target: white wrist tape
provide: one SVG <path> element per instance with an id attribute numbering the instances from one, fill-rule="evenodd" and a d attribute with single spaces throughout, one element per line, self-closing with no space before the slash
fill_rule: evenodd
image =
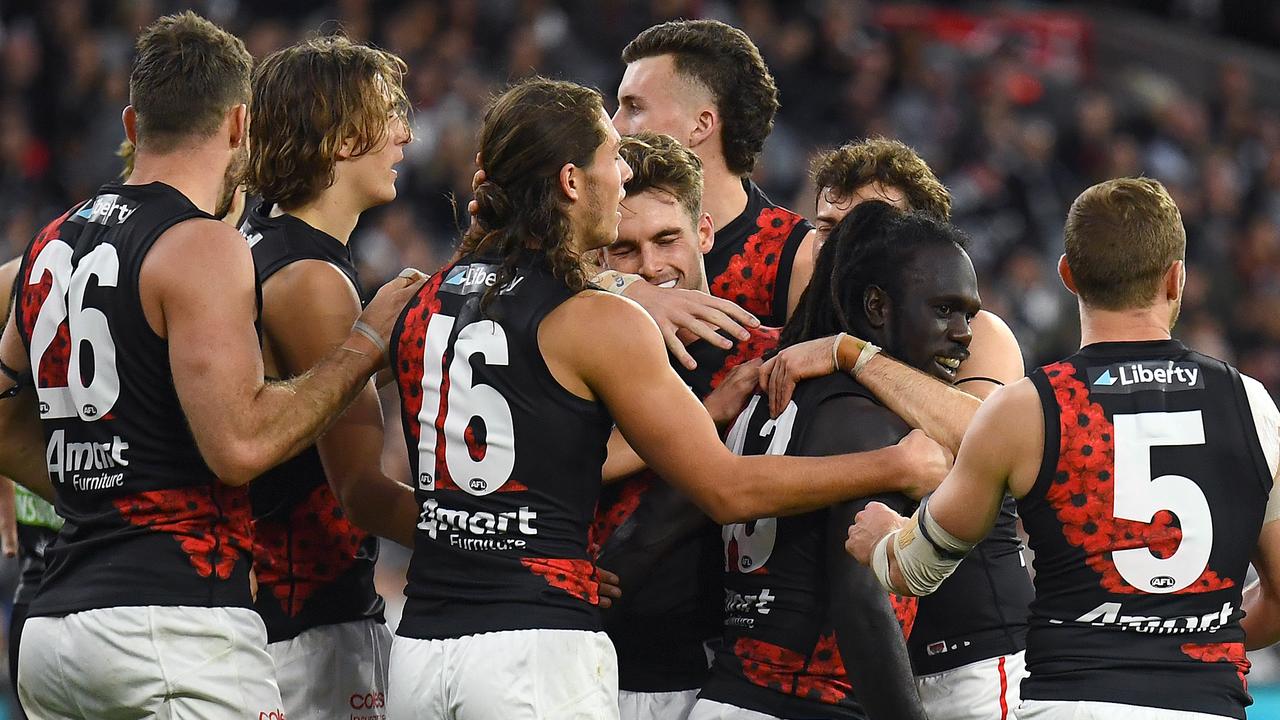
<path id="1" fill-rule="evenodd" d="M 630 285 L 643 279 L 638 275 L 622 273 L 615 270 L 605 270 L 594 276 L 590 282 L 598 288 L 613 294 L 623 295 Z"/>
<path id="2" fill-rule="evenodd" d="M 928 498 L 924 499 L 917 511 L 903 528 L 889 535 L 887 541 L 894 543 L 891 549 L 884 540 L 883 578 L 878 554 L 882 551 L 878 544 L 873 560 L 873 568 L 883 587 L 893 592 L 898 592 L 889 584 L 888 551 L 892 551 L 907 594 L 915 596 L 923 596 L 933 593 L 955 569 L 976 543 L 970 543 L 956 538 L 936 523 L 928 509 Z"/>

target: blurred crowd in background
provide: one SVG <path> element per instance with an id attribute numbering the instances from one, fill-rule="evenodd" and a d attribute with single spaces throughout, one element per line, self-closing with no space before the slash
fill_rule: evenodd
<path id="1" fill-rule="evenodd" d="M 994 10 L 982 4 L 923 6 L 840 0 L 310 0 L 177 2 L 156 0 L 11 0 L 0 8 L 0 229 L 4 259 L 17 254 L 39 227 L 116 175 L 133 39 L 139 29 L 164 12 L 191 7 L 239 35 L 258 59 L 311 33 L 340 31 L 387 48 L 407 60 L 414 140 L 404 151 L 397 202 L 366 214 L 352 241 L 365 287 L 374 288 L 408 264 L 432 272 L 452 253 L 470 192 L 479 117 L 490 94 L 510 80 L 534 73 L 592 84 L 604 93 L 609 108 L 624 67 L 619 58 L 625 43 L 651 24 L 678 17 L 714 17 L 742 27 L 760 47 L 780 87 L 782 107 L 755 178 L 773 199 L 812 217 L 816 199 L 807 175 L 810 157 L 818 150 L 875 133 L 899 138 L 918 150 L 954 194 L 954 221 L 970 234 L 985 304 L 1012 324 L 1031 366 L 1069 353 L 1078 343 L 1075 305 L 1054 274 L 1066 209 L 1081 189 L 1106 178 L 1144 174 L 1164 181 L 1177 199 L 1187 228 L 1190 275 L 1178 333 L 1201 351 L 1226 359 L 1280 392 L 1280 116 L 1243 61 L 1226 54 L 1215 60 L 1210 82 L 1193 89 L 1175 77 L 1108 66 L 1094 55 L 1088 3 L 1079 12 L 1020 3 Z M 1142 0 L 1117 3 L 1151 15 L 1150 23 L 1182 22 L 1205 33 L 1239 30 L 1261 45 L 1280 44 L 1280 12 L 1263 2 Z M 404 465 L 404 451 L 388 450 L 388 464 Z M 1243 6 L 1256 6 L 1257 13 L 1239 21 Z"/>
<path id="2" fill-rule="evenodd" d="M 594 85 L 611 99 L 623 71 L 619 51 L 640 29 L 681 15 L 715 17 L 740 26 L 758 43 L 778 82 L 782 107 L 755 178 L 775 200 L 812 215 L 815 195 L 806 178 L 813 151 L 870 134 L 896 136 L 919 150 L 955 195 L 955 221 L 971 234 L 985 304 L 1011 322 L 1031 364 L 1061 356 L 1077 343 L 1074 306 L 1054 273 L 1066 208 L 1081 189 L 1104 178 L 1142 173 L 1170 186 L 1184 214 L 1192 271 L 1179 333 L 1203 350 L 1229 360 L 1280 391 L 1280 115 L 1265 106 L 1244 65 L 1225 57 L 1208 92 L 1187 93 L 1174 78 L 1126 75 L 1090 57 L 1088 21 L 1030 6 L 1016 6 L 1006 34 L 974 31 L 982 6 L 933 8 L 841 0 L 778 2 L 767 0 L 392 0 L 166 2 L 159 0 L 9 2 L 0 39 L 0 228 L 13 256 L 42 224 L 116 174 L 132 42 L 137 30 L 165 11 L 192 6 L 240 35 L 257 58 L 310 33 L 341 31 L 392 50 L 407 60 L 414 137 L 400 170 L 399 201 L 369 214 L 352 241 L 369 289 L 407 264 L 434 270 L 452 251 L 474 168 L 474 137 L 486 98 L 509 80 L 535 72 Z M 1036 18 L 1054 36 L 1038 42 L 1025 17 Z M 1147 3 L 1139 6 L 1212 8 L 1214 3 Z"/>

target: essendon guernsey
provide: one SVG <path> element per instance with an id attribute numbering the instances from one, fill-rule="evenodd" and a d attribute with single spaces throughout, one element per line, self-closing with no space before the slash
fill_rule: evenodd
<path id="1" fill-rule="evenodd" d="M 758 316 L 764 325 L 778 327 L 785 323 L 792 266 L 800 244 L 813 227 L 804 217 L 774 204 L 752 180 L 743 180 L 748 197 L 746 208 L 740 215 L 716 231 L 714 246 L 704 257 L 711 294 L 729 300 Z"/>
<path id="2" fill-rule="evenodd" d="M 384 603 L 374 587 L 374 568 L 378 554 L 378 539 L 354 526 L 344 514 L 329 485 L 317 449 L 313 446 L 251 482 L 250 493 L 254 517 L 254 567 L 259 586 L 255 606 L 264 619 L 270 643 L 289 639 L 313 627 L 382 617 Z M 342 272 L 359 295 L 361 287 L 348 245 L 288 214 L 272 216 L 269 204 L 255 207 L 240 230 L 250 244 L 259 284 L 266 283 L 276 272 L 299 260 L 320 260 Z"/>
<path id="3" fill-rule="evenodd" d="M 250 606 L 250 516 L 247 490 L 221 484 L 201 458 L 174 389 L 167 341 L 155 334 L 142 313 L 138 276 L 146 254 L 160 235 L 184 219 L 210 218 L 175 189 L 163 184 L 125 185 L 113 183 L 42 230 L 25 251 L 18 282 L 17 327 L 29 352 L 47 447 L 47 467 L 57 494 L 57 513 L 66 520 L 55 543 L 46 550 L 47 571 L 31 608 L 31 616 L 57 615 L 104 607 L 149 605 Z"/>
<path id="4" fill-rule="evenodd" d="M 497 284 L 501 261 L 468 255 L 435 275 L 410 301 L 391 339 L 392 363 L 401 396 L 403 422 L 420 513 L 399 635 L 423 639 L 442 639 L 494 631 L 532 629 L 599 630 L 598 587 L 586 540 L 600 490 L 602 464 L 613 421 L 602 404 L 577 397 L 560 386 L 543 360 L 536 336 L 541 321 L 574 293 L 538 259 L 516 265 L 514 277 L 498 286 L 488 306 L 481 306 L 485 291 Z"/>
<path id="5" fill-rule="evenodd" d="M 1038 369 L 1031 375 L 1045 412 L 1045 456 L 1036 484 L 1018 505 L 1035 555 L 1036 601 L 1032 604 L 1023 697 L 1040 700 L 1087 700 L 1130 704 L 1242 718 L 1249 700 L 1245 678 L 1248 667 L 1240 624 L 1242 591 L 1272 483 L 1239 373 L 1228 365 L 1171 341 L 1092 344 L 1064 361 Z"/>
<path id="6" fill-rule="evenodd" d="M 603 568 L 623 574 L 624 596 L 605 616 L 605 630 L 617 649 L 620 689 L 637 692 L 667 692 L 700 688 L 709 669 L 703 643 L 719 635 L 722 622 L 722 555 L 720 529 L 677 490 L 666 484 L 652 471 L 644 471 L 603 489 L 592 530 L 592 545 L 601 548 L 598 557 Z M 776 345 L 779 332 L 776 328 L 751 328 L 751 337 L 725 350 L 701 340 L 688 347 L 698 366 L 691 372 L 673 360 L 672 365 L 699 398 L 705 398 L 737 364 L 759 358 Z M 650 559 L 652 570 L 639 579 L 608 563 L 609 556 L 631 541 L 643 544 L 652 533 L 681 532 L 671 551 Z M 615 537 L 615 531 L 625 526 L 626 530 Z"/>
<path id="7" fill-rule="evenodd" d="M 711 676 L 699 697 L 782 718 L 865 718 L 865 712 L 857 700 L 857 689 L 850 684 L 839 648 L 838 613 L 859 611 L 831 605 L 827 553 L 841 551 L 828 535 L 828 509 L 796 516 L 760 519 L 723 527 L 724 639 L 716 654 Z M 767 401 L 756 395 L 730 432 L 730 448 L 745 455 L 773 454 L 810 455 L 817 448 L 835 447 L 832 437 L 850 436 L 849 426 L 815 422 L 815 411 L 825 401 L 853 395 L 874 401 L 868 392 L 847 375 L 837 374 L 798 384 L 791 405 L 776 419 L 770 418 Z M 914 614 L 914 601 L 890 598 L 906 635 Z M 903 513 L 915 506 L 906 497 L 896 495 L 879 498 Z M 909 429 L 903 423 L 899 429 L 904 436 Z"/>

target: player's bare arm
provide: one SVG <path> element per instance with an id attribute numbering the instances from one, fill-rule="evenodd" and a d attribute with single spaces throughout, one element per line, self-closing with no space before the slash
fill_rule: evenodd
<path id="1" fill-rule="evenodd" d="M 918 543 L 947 545 L 949 535 L 952 553 L 960 556 L 990 532 L 1006 490 L 1018 499 L 1029 491 L 1039 471 L 1044 441 L 1043 420 L 1036 391 L 1029 378 L 997 391 L 977 412 L 958 454 L 955 465 L 939 487 L 909 522 L 878 502 L 870 504 L 851 525 L 846 550 L 864 564 L 871 564 L 883 540 L 887 567 L 875 568 L 883 584 L 902 595 L 918 594 L 922 583 L 911 583 L 906 576 L 923 571 L 939 583 L 959 563 L 959 557 L 945 557 L 939 565 L 902 569 L 904 549 Z M 923 540 L 919 527 L 923 524 L 931 540 Z M 911 560 L 929 553 L 928 547 L 920 554 L 912 553 Z"/>
<path id="2" fill-rule="evenodd" d="M 1276 522 L 1280 517 L 1272 517 L 1263 527 L 1252 560 L 1253 567 L 1258 572 L 1258 579 L 1244 590 L 1242 607 L 1246 614 L 1240 623 L 1244 630 L 1246 650 L 1257 650 L 1280 642 L 1280 522 Z"/>
<path id="3" fill-rule="evenodd" d="M 6 439 L 0 446 L 0 473 L 12 479 L 51 503 L 55 501 L 55 493 L 48 475 L 45 459 L 45 440 L 41 426 L 29 358 L 18 331 L 13 313 L 9 313 L 0 342 L 0 362 L 20 379 L 21 386 L 14 392 L 19 380 L 6 373 L 0 376 L 0 394 L 8 395 L 0 400 L 0 435 Z"/>
<path id="4" fill-rule="evenodd" d="M 15 498 L 13 482 L 7 478 L 0 477 L 0 551 L 7 557 L 14 557 L 17 553 L 18 542 Z M 21 265 L 21 256 L 0 265 L 0 292 L 5 292 L 5 288 L 12 289 Z M 6 292 L 4 310 L 6 314 L 10 309 L 10 295 Z"/>
<path id="5" fill-rule="evenodd" d="M 810 230 L 805 236 L 795 254 L 793 259 L 787 294 L 786 318 L 791 318 L 805 289 L 807 288 L 813 272 L 816 255 L 817 243 L 817 230 Z"/>
<path id="6" fill-rule="evenodd" d="M 657 474 L 681 489 L 715 521 L 724 524 L 760 517 L 794 514 L 823 507 L 841 500 L 886 491 L 897 491 L 921 476 L 928 476 L 947 463 L 940 449 L 933 455 L 898 446 L 867 453 L 828 458 L 737 457 L 722 445 L 710 418 L 670 366 L 655 324 L 636 305 L 604 293 L 589 291 L 572 298 L 550 314 L 539 329 L 539 343 L 553 375 L 567 390 L 583 398 L 603 400 L 631 445 Z M 584 327 L 594 328 L 594 333 L 582 333 Z M 644 393 L 633 392 L 636 387 L 646 388 Z"/>
<path id="7" fill-rule="evenodd" d="M 365 530 L 411 548 L 418 511 L 411 488 L 384 475 L 381 466 L 384 432 L 381 404 L 372 382 L 366 383 L 345 411 L 315 443 L 331 486 L 342 508 L 353 523 Z M 360 312 L 360 300 L 347 277 L 330 263 L 319 260 L 301 260 L 275 273 L 263 286 L 263 318 L 264 341 L 280 376 L 291 377 L 304 373 L 342 345 Z"/>
<path id="8" fill-rule="evenodd" d="M 251 254 L 242 237 L 228 226 L 213 220 L 190 220 L 165 232 L 147 255 L 140 272 L 140 288 L 145 318 L 158 335 L 167 339 L 175 387 L 196 440 L 210 468 L 226 483 L 240 486 L 308 446 L 364 386 L 367 378 L 385 363 L 385 352 L 371 339 L 353 328 L 341 347 L 303 375 L 289 381 L 266 383 L 253 322 L 255 312 L 254 273 Z M 360 317 L 384 343 L 399 311 L 421 282 L 397 278 L 384 286 Z"/>
<path id="9" fill-rule="evenodd" d="M 745 405 L 754 390 L 760 361 L 757 359 L 737 366 L 730 371 L 716 388 L 704 398 L 703 405 L 719 431 L 723 434 Z M 645 469 L 645 463 L 628 443 L 619 430 L 615 428 L 608 441 L 607 455 L 601 478 L 605 484 L 610 484 Z"/>
<path id="10" fill-rule="evenodd" d="M 955 385 L 948 385 L 914 368 L 882 354 L 871 356 L 857 372 L 857 378 L 894 412 L 953 451 L 957 449 L 982 400 L 999 387 L 1017 382 L 1024 374 L 1022 357 L 1016 339 L 1003 321 L 989 312 L 978 312 L 971 323 L 973 337 L 968 358 L 961 363 Z M 769 394 L 771 411 L 776 417 L 787 404 L 797 382 L 837 371 L 849 371 L 856 366 L 863 347 L 857 339 L 845 336 L 833 356 L 834 338 L 823 338 L 795 345 L 782 351 L 762 366 L 760 385 Z"/>

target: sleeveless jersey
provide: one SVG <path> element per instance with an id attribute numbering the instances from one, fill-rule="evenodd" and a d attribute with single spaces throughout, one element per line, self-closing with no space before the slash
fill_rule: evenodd
<path id="1" fill-rule="evenodd" d="M 542 319 L 574 294 L 538 258 L 520 264 L 485 309 L 480 305 L 484 291 L 495 284 L 501 261 L 468 255 L 430 279 L 401 314 L 392 338 L 392 364 L 400 392 L 403 422 L 420 512 L 406 592 L 407 600 L 398 634 L 415 639 L 445 639 L 486 632 L 525 629 L 599 630 L 598 587 L 587 546 L 588 530 L 600 491 L 601 470 L 613 421 L 602 403 L 581 399 L 563 388 L 552 375 L 539 349 L 537 334 Z"/>
<path id="2" fill-rule="evenodd" d="M 1021 552 L 1022 544 L 1016 529 L 1017 517 L 1015 500 L 1006 495 L 993 530 L 965 559 L 935 593 L 919 599 L 918 609 L 908 647 L 915 675 L 928 675 L 947 671 L 982 660 L 1016 653 L 1026 648 L 1028 606 L 1034 598 L 1034 589 Z"/>
<path id="3" fill-rule="evenodd" d="M 723 619 L 721 569 L 723 563 L 720 527 L 702 515 L 702 529 L 655 561 L 655 570 L 640 583 L 630 583 L 624 578 L 625 598 L 605 615 L 605 628 L 617 651 L 620 689 L 635 692 L 668 692 L 701 688 L 709 671 L 704 643 L 718 636 Z M 674 503 L 687 506 L 693 504 L 648 470 L 603 488 L 592 529 L 592 546 L 606 548 L 616 529 L 630 522 L 663 522 L 665 509 Z M 698 366 L 692 372 L 673 359 L 672 365 L 699 399 L 705 398 L 736 365 L 758 358 L 777 344 L 778 329 L 761 327 L 750 329 L 751 337 L 726 350 L 700 340 L 688 347 Z"/>
<path id="4" fill-rule="evenodd" d="M 329 485 L 317 450 L 313 445 L 250 483 L 250 496 L 254 518 L 254 566 L 259 588 L 255 606 L 265 622 L 269 642 L 288 640 L 310 628 L 371 618 L 382 619 L 384 603 L 374 587 L 374 568 L 378 553 L 378 540 L 349 522 Z M 348 246 L 291 215 L 270 216 L 270 205 L 262 204 L 251 210 L 241 230 L 252 250 L 258 282 L 263 285 L 277 272 L 297 260 L 323 260 L 342 272 L 360 295 L 361 287 Z"/>
<path id="5" fill-rule="evenodd" d="M 47 571 L 31 609 L 31 616 L 57 615 L 104 607 L 162 605 L 250 607 L 250 520 L 247 490 L 221 484 L 201 457 L 174 389 L 167 342 L 152 331 L 143 313 L 139 291 L 139 268 L 156 239 L 173 225 L 192 218 L 209 218 L 178 191 L 161 183 L 140 185 L 105 184 L 94 199 L 74 208 L 42 230 L 26 250 L 19 275 L 17 326 L 30 355 L 45 438 L 48 471 L 57 493 L 57 513 L 66 520 L 55 543 L 46 550 Z"/>
<path id="6" fill-rule="evenodd" d="M 1240 375 L 1227 364 L 1170 341 L 1091 344 L 1064 361 L 1038 369 L 1032 375 L 1045 415 L 1045 452 L 1039 476 L 1019 506 L 1034 554 L 1036 598 L 1032 604 L 1023 697 L 1040 700 L 1084 700 L 1120 703 L 1242 718 L 1249 699 L 1244 678 L 1248 668 L 1240 624 L 1242 591 L 1272 483 Z"/>
<path id="7" fill-rule="evenodd" d="M 759 317 L 764 325 L 778 327 L 785 323 L 792 266 L 799 246 L 813 226 L 802 216 L 774 204 L 752 180 L 744 179 L 743 184 L 748 196 L 746 208 L 740 215 L 716 231 L 713 248 L 704 257 L 711 294 L 732 301 Z"/>
<path id="8" fill-rule="evenodd" d="M 15 512 L 17 527 L 19 565 L 19 577 L 13 602 L 17 604 L 29 604 L 38 590 L 45 570 L 45 552 L 56 536 L 63 522 L 49 503 L 20 485 L 15 485 Z"/>
<path id="9" fill-rule="evenodd" d="M 723 527 L 724 634 L 712 666 L 711 676 L 699 697 L 782 718 L 866 718 L 842 662 L 833 617 L 844 609 L 829 605 L 827 524 L 830 510 L 825 509 L 796 516 L 761 519 Z M 875 399 L 848 375 L 836 374 L 798 384 L 791 403 L 776 420 L 770 420 L 767 400 L 755 395 L 729 434 L 730 449 L 745 455 L 805 455 L 808 438 L 821 431 L 811 420 L 816 408 L 824 401 L 851 395 Z M 890 597 L 905 633 L 913 632 L 909 627 L 914 601 Z M 913 509 L 914 502 L 896 494 L 887 501 L 900 513 Z M 908 429 L 903 423 L 900 434 L 905 435 Z"/>

